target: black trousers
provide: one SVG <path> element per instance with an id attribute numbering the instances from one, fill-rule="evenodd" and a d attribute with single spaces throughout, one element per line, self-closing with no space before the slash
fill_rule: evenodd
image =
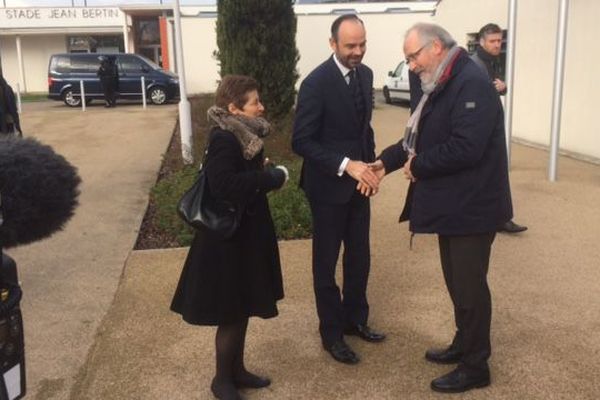
<path id="1" fill-rule="evenodd" d="M 487 277 L 491 247 L 495 237 L 495 232 L 482 234 L 463 236 L 451 236 L 439 235 L 438 240 L 442 267 L 446 284 L 454 307 L 455 323 L 458 328 L 452 345 L 463 351 L 464 355 L 460 363 L 461 367 L 473 370 L 488 370 L 487 362 L 491 353 L 490 335 L 491 315 L 491 297 L 487 281 Z"/>
<path id="2" fill-rule="evenodd" d="M 320 323 L 319 330 L 323 343 L 327 346 L 342 338 L 344 327 L 359 324 L 367 324 L 369 309 L 366 294 L 370 263 L 369 227 L 370 223 L 370 200 L 356 191 L 349 203 L 339 205 L 323 204 L 310 201 L 313 219 L 313 279 L 317 310 Z M 336 266 L 342 242 L 344 244 L 343 263 L 343 286 L 341 295 L 335 279 Z"/>
<path id="3" fill-rule="evenodd" d="M 116 85 L 113 84 L 115 83 L 102 83 L 103 95 L 104 95 L 105 103 L 108 105 L 112 106 L 116 105 Z"/>

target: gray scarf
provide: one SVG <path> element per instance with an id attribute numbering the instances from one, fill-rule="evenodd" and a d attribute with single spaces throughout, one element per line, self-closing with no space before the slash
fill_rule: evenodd
<path id="1" fill-rule="evenodd" d="M 423 108 L 429 96 L 435 89 L 440 82 L 439 81 L 448 64 L 455 58 L 455 55 L 462 49 L 454 45 L 448 52 L 445 58 L 437 68 L 433 76 L 433 79 L 428 83 L 421 83 L 423 94 L 417 106 L 411 115 L 407 123 L 403 143 L 403 148 L 407 153 L 407 154 L 412 156 L 416 155 L 416 146 L 419 122 Z"/>
<path id="2" fill-rule="evenodd" d="M 264 143 L 262 139 L 270 133 L 270 124 L 264 119 L 259 117 L 255 118 L 251 118 L 241 115 L 235 115 L 230 113 L 222 108 L 213 105 L 207 112 L 208 121 L 213 123 L 213 126 L 218 126 L 222 129 L 233 133 L 240 143 L 244 159 L 249 160 L 253 158 L 263 149 Z"/>

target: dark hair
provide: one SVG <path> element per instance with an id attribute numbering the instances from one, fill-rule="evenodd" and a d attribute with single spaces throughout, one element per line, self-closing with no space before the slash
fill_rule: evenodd
<path id="1" fill-rule="evenodd" d="M 353 20 L 359 22 L 364 26 L 364 24 L 362 20 L 355 14 L 344 14 L 335 19 L 331 26 L 331 36 L 334 40 L 336 43 L 338 40 L 338 35 L 340 26 L 344 21 L 349 20 Z"/>
<path id="2" fill-rule="evenodd" d="M 227 110 L 229 104 L 232 103 L 238 108 L 242 110 L 248 99 L 248 93 L 255 90 L 258 90 L 259 86 L 258 82 L 252 77 L 241 75 L 227 75 L 222 78 L 215 95 L 215 105 L 226 110 Z"/>
<path id="3" fill-rule="evenodd" d="M 478 34 L 478 39 L 484 39 L 486 35 L 491 34 L 493 34 L 502 33 L 502 29 L 496 24 L 492 23 L 487 24 L 481 28 Z"/>

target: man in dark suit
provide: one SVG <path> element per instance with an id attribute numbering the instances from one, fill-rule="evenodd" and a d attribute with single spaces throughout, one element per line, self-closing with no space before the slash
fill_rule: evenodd
<path id="1" fill-rule="evenodd" d="M 363 23 L 355 14 L 339 16 L 332 24 L 330 44 L 334 54 L 309 74 L 301 85 L 298 98 L 292 144 L 294 151 L 304 158 L 301 183 L 310 204 L 313 218 L 313 275 L 320 334 L 324 348 L 338 361 L 353 365 L 360 360 L 343 339 L 343 334 L 354 335 L 370 342 L 381 342 L 386 336 L 370 329 L 367 324 L 369 309 L 366 293 L 370 264 L 369 232 L 370 214 L 369 196 L 377 191 L 379 179 L 367 164 L 375 159 L 373 131 L 371 125 L 373 72 L 361 62 L 366 50 L 366 35 Z M 335 270 L 342 241 L 344 245 L 343 264 L 343 286 L 341 295 L 335 280 Z M 362 194 L 356 189 L 359 183 L 363 186 Z"/>

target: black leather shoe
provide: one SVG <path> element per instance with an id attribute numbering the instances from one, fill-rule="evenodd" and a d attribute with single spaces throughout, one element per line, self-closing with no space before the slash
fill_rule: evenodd
<path id="1" fill-rule="evenodd" d="M 431 362 L 441 364 L 449 364 L 458 363 L 461 359 L 463 355 L 462 351 L 457 349 L 451 345 L 445 349 L 430 349 L 426 351 L 425 356 L 426 359 Z"/>
<path id="2" fill-rule="evenodd" d="M 431 389 L 438 392 L 449 393 L 458 393 L 467 391 L 471 389 L 485 387 L 490 385 L 490 376 L 489 371 L 475 372 L 468 372 L 459 368 L 457 368 L 449 373 L 435 379 L 431 383 Z"/>
<path id="3" fill-rule="evenodd" d="M 325 351 L 326 349 L 336 361 L 347 364 L 357 364 L 360 360 L 358 356 L 354 352 L 343 340 L 339 340 L 328 346 L 324 344 Z"/>
<path id="4" fill-rule="evenodd" d="M 382 333 L 378 333 L 374 331 L 367 325 L 358 324 L 352 327 L 346 328 L 343 333 L 347 335 L 357 336 L 366 341 L 371 342 L 379 342 L 383 341 L 386 337 L 386 335 Z"/>
<path id="5" fill-rule="evenodd" d="M 526 226 L 519 225 L 510 220 L 503 225 L 501 229 L 501 232 L 512 233 L 517 233 L 525 231 L 528 229 Z"/>

